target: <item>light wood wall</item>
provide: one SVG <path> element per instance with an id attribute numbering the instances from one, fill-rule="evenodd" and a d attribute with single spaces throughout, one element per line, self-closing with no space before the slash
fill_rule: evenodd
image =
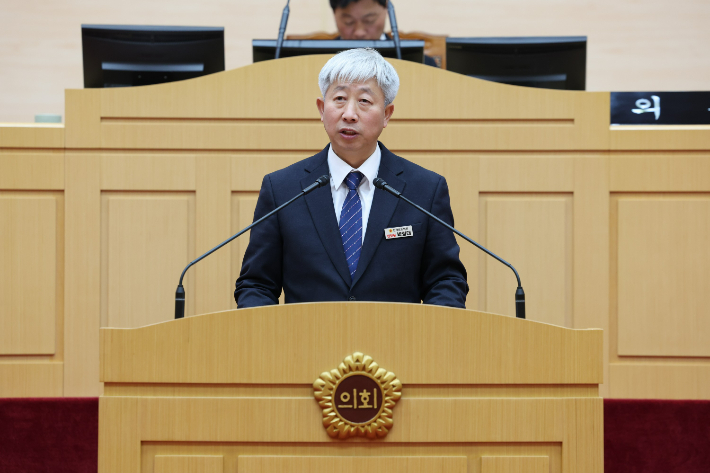
<path id="1" fill-rule="evenodd" d="M 135 327 L 173 318 L 173 294 L 182 266 L 251 221 L 262 176 L 317 152 L 328 142 L 314 106 L 318 91 L 315 78 L 327 57 L 315 56 L 262 63 L 191 81 L 133 89 L 67 90 L 66 127 L 0 126 L 0 259 L 8 269 L 0 274 L 5 303 L 0 316 L 0 396 L 94 396 L 98 394 L 98 327 Z M 703 289 L 710 287 L 710 220 L 710 127 L 609 127 L 609 94 L 601 92 L 559 92 L 494 84 L 415 64 L 393 61 L 403 80 L 394 117 L 381 139 L 391 150 L 448 178 L 456 226 L 517 266 L 527 295 L 529 319 L 575 328 L 603 328 L 605 339 L 604 396 L 710 399 L 710 330 Z M 186 281 L 188 315 L 235 308 L 232 293 L 247 241 L 245 236 L 189 271 Z M 469 308 L 512 315 L 515 281 L 510 271 L 462 243 L 462 258 L 469 272 Z"/>
<path id="2" fill-rule="evenodd" d="M 431 0 L 395 1 L 400 30 L 457 36 L 520 36 L 587 35 L 589 39 L 587 87 L 590 91 L 667 90 L 707 90 L 710 83 L 710 27 L 710 2 L 703 0 L 451 0 L 435 2 Z M 80 24 L 145 24 L 225 26 L 226 70 L 251 64 L 251 39 L 275 38 L 285 0 L 204 0 L 200 2 L 185 0 L 126 0 L 119 2 L 68 0 L 53 4 L 36 0 L 14 1 L 3 1 L 0 17 L 0 122 L 32 122 L 36 113 L 53 113 L 64 115 L 64 89 L 83 87 L 81 40 Z M 336 30 L 328 0 L 292 0 L 288 34 Z"/>

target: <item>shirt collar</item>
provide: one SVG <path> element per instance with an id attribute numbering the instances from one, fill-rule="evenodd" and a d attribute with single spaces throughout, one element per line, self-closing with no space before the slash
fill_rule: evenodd
<path id="1" fill-rule="evenodd" d="M 357 169 L 353 168 L 334 153 L 331 145 L 329 148 L 327 160 L 331 176 L 331 186 L 333 190 L 337 190 L 342 184 L 348 174 L 354 170 L 360 171 L 371 186 L 378 174 L 381 158 L 381 151 L 378 143 L 372 155 Z"/>

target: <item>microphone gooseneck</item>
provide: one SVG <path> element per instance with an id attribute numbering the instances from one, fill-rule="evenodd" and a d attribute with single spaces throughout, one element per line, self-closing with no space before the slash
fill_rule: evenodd
<path id="1" fill-rule="evenodd" d="M 397 59 L 402 59 L 401 47 L 400 40 L 394 6 L 391 0 L 387 0 L 387 6 L 393 38 L 395 46 Z"/>
<path id="2" fill-rule="evenodd" d="M 297 200 L 318 188 L 328 185 L 330 181 L 330 175 L 326 174 L 318 178 L 315 182 L 304 189 L 295 196 L 286 202 L 252 223 L 215 247 L 189 263 L 182 272 L 176 292 L 175 301 L 175 319 L 179 319 L 184 317 L 185 300 L 185 292 L 182 284 L 185 274 L 189 268 L 216 251 L 270 217 Z"/>
<path id="3" fill-rule="evenodd" d="M 516 290 L 515 296 L 516 318 L 526 319 L 525 308 L 525 296 L 518 273 L 512 265 L 489 250 L 465 235 L 453 227 L 423 208 L 402 195 L 402 193 L 390 186 L 380 177 L 374 179 L 373 184 L 378 188 L 385 191 L 406 202 L 447 228 L 492 257 L 507 266 L 514 272 L 518 286 Z"/>
<path id="4" fill-rule="evenodd" d="M 275 55 L 275 59 L 279 59 L 282 45 L 284 40 L 284 36 L 289 16 L 290 10 L 289 6 L 290 0 L 287 0 L 287 3 L 283 10 L 277 41 Z"/>

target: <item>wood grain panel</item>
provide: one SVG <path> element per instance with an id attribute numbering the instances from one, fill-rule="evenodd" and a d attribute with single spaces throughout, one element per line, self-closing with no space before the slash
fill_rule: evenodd
<path id="1" fill-rule="evenodd" d="M 57 198 L 51 195 L 0 192 L 0 268 L 0 298 L 3 302 L 0 306 L 0 354 L 55 354 L 56 309 L 57 297 Z"/>
<path id="2" fill-rule="evenodd" d="M 690 196 L 652 196 L 619 199 L 618 206 L 618 350 L 620 355 L 674 356 L 710 356 L 710 346 L 707 342 L 710 325 L 705 294 L 710 284 L 710 221 L 710 194 Z"/>
<path id="3" fill-rule="evenodd" d="M 684 360 L 680 360 L 676 363 L 662 362 L 628 363 L 615 363 L 610 366 L 610 388 L 609 396 L 613 398 L 648 399 L 688 399 L 705 400 L 710 399 L 710 364 L 686 364 Z"/>
<path id="4" fill-rule="evenodd" d="M 152 191 L 195 191 L 195 164 L 196 158 L 194 154 L 180 154 L 172 153 L 168 154 L 120 153 L 105 152 L 101 154 L 101 190 L 129 190 Z"/>
<path id="5" fill-rule="evenodd" d="M 98 374 L 99 370 L 98 348 L 98 333 L 101 317 L 101 205 L 100 182 L 100 160 L 98 154 L 72 151 L 66 153 L 66 188 L 65 192 L 66 222 L 65 232 L 66 240 L 65 256 L 64 343 L 65 348 L 64 391 L 65 396 L 97 396 L 99 392 Z"/>
<path id="6" fill-rule="evenodd" d="M 322 411 L 314 399 L 180 398 L 138 398 L 138 430 L 141 441 L 206 442 L 332 442 L 322 425 Z M 380 443 L 416 442 L 442 443 L 447 442 L 562 442 L 565 438 L 565 429 L 569 420 L 575 429 L 575 422 L 566 415 L 577 415 L 575 405 L 587 403 L 598 409 L 602 408 L 601 398 L 584 400 L 566 399 L 403 399 L 398 402 L 394 412 L 394 427 Z M 263 422 L 265 412 L 272 419 L 290 419 L 285 422 Z M 101 398 L 105 404 L 124 398 Z M 579 422 L 589 422 L 594 419 L 582 417 Z M 462 423 L 460 419 L 472 419 Z M 597 447 L 591 443 L 589 449 Z M 565 412 L 568 405 L 572 410 Z"/>
<path id="7" fill-rule="evenodd" d="M 403 384 L 596 384 L 601 382 L 602 370 L 601 362 L 602 334 L 600 330 L 572 330 L 540 323 L 479 312 L 417 304 L 353 303 L 317 303 L 265 307 L 222 312 L 130 330 L 102 329 L 102 382 L 130 382 L 223 384 L 311 384 L 317 374 L 333 368 L 348 354 L 359 350 L 372 356 L 381 366 L 394 371 Z M 176 346 L 189 335 L 195 341 L 185 350 L 177 350 Z M 275 360 L 290 360 L 298 353 L 298 363 L 279 363 Z M 500 346 L 517 347 L 512 351 L 500 350 Z M 251 334 L 237 343 L 233 341 L 246 333 Z M 380 335 L 374 336 L 371 328 L 376 326 Z M 341 337 L 331 337 L 332 333 L 342 333 Z M 225 360 L 250 360 L 245 363 Z M 406 322 L 407 331 L 399 329 Z M 471 368 L 462 371 L 460 365 Z"/>
<path id="8" fill-rule="evenodd" d="M 194 196 L 190 194 L 138 194 L 104 193 L 102 197 L 103 242 L 102 259 L 105 263 L 105 282 L 103 290 L 106 299 L 102 301 L 106 326 L 115 327 L 136 327 L 174 319 L 174 293 L 181 271 L 190 259 L 194 251 Z M 194 306 L 192 301 L 188 307 L 192 313 Z M 192 281 L 194 274 L 185 281 Z"/>
<path id="9" fill-rule="evenodd" d="M 550 473 L 549 457 L 535 457 L 513 456 L 501 457 L 485 456 L 481 458 L 481 473 Z"/>
<path id="10" fill-rule="evenodd" d="M 196 239 L 196 256 L 205 253 L 225 240 L 232 234 L 230 217 L 231 195 L 231 158 L 225 155 L 199 156 L 196 165 Z M 232 272 L 230 254 L 233 249 L 232 245 L 227 245 L 192 269 L 195 282 L 195 314 L 231 309 L 233 302 L 234 281 L 230 281 Z"/>
<path id="11" fill-rule="evenodd" d="M 34 123 L 20 124 L 0 123 L 0 148 L 64 148 L 64 140 L 65 128 L 63 124 L 42 124 Z"/>
<path id="12" fill-rule="evenodd" d="M 238 456 L 238 472 L 243 473 L 268 473 L 272 472 L 289 473 L 308 473 L 318 471 L 336 471 L 340 473 L 358 473 L 372 471 L 385 471 L 389 473 L 467 473 L 467 457 L 382 457 L 378 456 L 366 457 L 358 457 L 332 456 L 328 457 L 298 456 Z"/>
<path id="13" fill-rule="evenodd" d="M 480 192 L 573 192 L 575 180 L 574 166 L 577 156 L 567 154 L 550 156 L 546 153 L 524 153 L 524 155 L 496 153 L 495 155 L 485 154 L 480 157 Z"/>
<path id="14" fill-rule="evenodd" d="M 591 155 L 577 156 L 574 162 L 574 176 L 575 180 L 573 210 L 573 288 L 572 327 L 580 329 L 585 328 L 601 328 L 604 332 L 604 377 L 604 385 L 600 387 L 602 396 L 606 396 L 608 392 L 609 334 L 610 282 L 610 211 L 609 174 L 610 160 L 607 154 Z"/>
<path id="15" fill-rule="evenodd" d="M 232 159 L 232 165 L 231 169 L 232 179 L 232 191 L 259 191 L 264 176 L 270 173 L 286 167 L 296 162 L 307 158 L 317 153 L 328 144 L 328 140 L 324 138 L 321 142 L 319 146 L 313 149 L 300 152 L 264 151 L 235 153 Z"/>
<path id="16" fill-rule="evenodd" d="M 250 224 L 253 220 L 254 213 L 258 198 L 258 192 L 233 192 L 231 202 L 231 231 L 233 235 Z M 244 255 L 250 239 L 250 230 L 231 243 L 231 284 L 235 283 L 240 274 Z M 232 294 L 231 308 L 237 308 Z M 233 295 L 234 288 L 232 287 L 231 291 Z"/>
<path id="17" fill-rule="evenodd" d="M 102 473 L 116 473 L 141 472 L 141 433 L 139 429 L 139 398 L 113 398 L 108 401 L 102 397 L 99 401 L 99 434 L 98 471 Z M 154 457 L 150 457 L 150 468 L 154 467 Z"/>
<path id="18" fill-rule="evenodd" d="M 480 219 L 484 245 L 507 261 L 512 262 L 518 271 L 526 294 L 527 318 L 562 326 L 571 326 L 572 289 L 572 196 L 563 194 L 556 195 L 524 194 L 484 194 L 480 200 Z M 511 270 L 482 252 L 479 258 L 479 291 L 481 299 L 479 306 L 486 311 L 509 315 L 515 315 L 514 298 L 516 280 Z"/>
<path id="19" fill-rule="evenodd" d="M 615 192 L 707 192 L 710 188 L 710 153 L 705 152 L 691 153 L 674 151 L 675 152 L 613 153 L 610 163 L 610 191 Z"/>
<path id="20" fill-rule="evenodd" d="M 67 89 L 65 93 L 65 146 L 68 148 L 101 148 L 101 103 L 102 89 L 87 89 L 71 90 Z"/>
<path id="21" fill-rule="evenodd" d="M 610 150 L 616 150 L 705 150 L 710 149 L 710 126 L 659 126 L 612 126 L 610 130 Z"/>
<path id="22" fill-rule="evenodd" d="M 161 455 L 155 456 L 154 473 L 223 473 L 223 456 L 208 456 L 186 455 L 177 456 Z"/>
<path id="23" fill-rule="evenodd" d="M 43 397 L 63 397 L 63 362 L 36 362 L 32 363 L 20 362 L 1 362 L 0 367 L 0 398 Z"/>
<path id="24" fill-rule="evenodd" d="M 0 150 L 0 189 L 7 190 L 64 190 L 64 152 L 62 148 L 58 150 L 35 151 L 23 150 Z M 0 146 L 5 145 L 1 141 Z"/>
<path id="25" fill-rule="evenodd" d="M 134 89 L 105 89 L 101 91 L 101 145 L 109 148 L 174 149 L 255 149 L 292 150 L 320 149 L 326 138 L 313 99 L 320 95 L 315 78 L 329 56 L 308 56 L 256 63 L 252 66 L 192 80 Z M 409 79 L 402 82 L 397 101 L 397 111 L 381 138 L 391 149 L 410 150 L 535 149 L 608 149 L 608 93 L 573 92 L 511 87 L 442 71 L 412 62 L 391 60 L 399 74 Z M 251 94 L 203 94 L 202 90 L 250 90 Z M 451 103 L 476 103 L 477 107 L 450 107 Z M 428 90 L 427 100 L 422 100 L 421 90 Z M 286 76 L 292 79 L 285 83 L 280 78 Z"/>
<path id="26" fill-rule="evenodd" d="M 313 395 L 313 385 L 286 385 L 272 384 L 264 385 L 193 384 L 185 385 L 165 383 L 161 384 L 141 383 L 104 383 L 103 396 L 118 396 L 183 397 L 260 397 L 271 398 L 275 397 L 304 398 L 312 399 Z M 492 397 L 513 398 L 562 398 L 599 397 L 599 389 L 597 385 L 404 385 L 402 393 L 407 398 L 488 398 Z"/>
<path id="27" fill-rule="evenodd" d="M 346 457 L 410 456 L 421 457 L 465 457 L 471 472 L 480 473 L 481 456 L 547 456 L 550 460 L 550 473 L 562 473 L 561 464 L 561 443 L 549 443 L 481 444 L 462 442 L 420 444 L 416 443 L 352 442 L 298 444 L 290 443 L 244 443 L 216 444 L 192 442 L 179 443 L 167 442 L 144 442 L 141 447 L 142 458 L 141 473 L 152 473 L 155 455 L 223 455 L 226 471 L 238 471 L 238 457 L 243 456 L 309 456 Z"/>

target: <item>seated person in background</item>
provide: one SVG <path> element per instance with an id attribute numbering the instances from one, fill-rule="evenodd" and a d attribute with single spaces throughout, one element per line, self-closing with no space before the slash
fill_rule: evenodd
<path id="1" fill-rule="evenodd" d="M 287 303 L 330 301 L 381 301 L 428 304 L 464 308 L 468 289 L 466 271 L 459 258 L 459 247 L 452 232 L 412 207 L 373 185 L 375 178 L 379 177 L 420 205 L 453 226 L 453 218 L 446 179 L 394 154 L 377 140 L 393 113 L 400 78 L 394 68 L 374 49 L 355 49 L 342 52 L 330 59 L 319 73 L 318 82 L 323 96 L 316 103 L 330 144 L 315 155 L 264 177 L 254 215 L 255 220 L 282 204 L 323 175 L 330 174 L 330 186 L 314 191 L 252 229 L 234 295 L 239 308 L 278 304 L 282 289 Z M 392 227 L 411 227 L 409 234 L 396 238 L 385 238 Z"/>
<path id="2" fill-rule="evenodd" d="M 337 28 L 340 35 L 337 39 L 356 40 L 382 40 L 393 39 L 388 35 L 384 31 L 387 18 L 387 0 L 330 0 L 330 4 L 333 10 Z M 435 60 L 431 57 L 425 55 L 424 59 L 426 65 L 437 67 Z"/>

